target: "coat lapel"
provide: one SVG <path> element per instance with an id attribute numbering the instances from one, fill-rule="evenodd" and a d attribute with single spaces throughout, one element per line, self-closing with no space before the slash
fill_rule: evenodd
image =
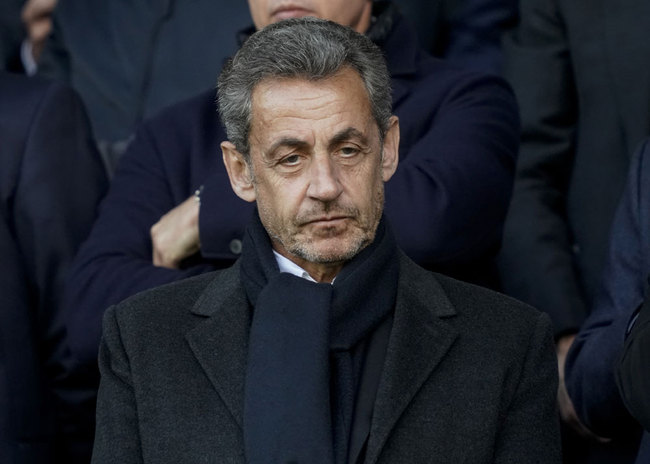
<path id="1" fill-rule="evenodd" d="M 366 456 L 366 463 L 376 463 L 382 449 L 399 418 L 414 398 L 418 391 L 446 354 L 457 336 L 457 332 L 441 319 L 455 315 L 455 311 L 434 275 L 420 268 L 402 254 L 396 310 L 384 367 L 379 386 L 371 427 Z"/>
<path id="2" fill-rule="evenodd" d="M 192 309 L 193 313 L 206 318 L 186 334 L 186 338 L 195 356 L 219 395 L 230 411 L 237 424 L 241 427 L 243 422 L 243 397 L 247 356 L 247 349 L 251 316 L 251 311 L 244 291 L 239 282 L 239 265 L 235 264 L 232 268 L 221 272 L 204 292 Z"/>

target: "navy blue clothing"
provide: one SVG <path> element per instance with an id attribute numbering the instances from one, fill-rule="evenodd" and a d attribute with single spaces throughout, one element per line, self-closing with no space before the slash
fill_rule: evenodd
<path id="1" fill-rule="evenodd" d="M 96 205 L 108 185 L 99 156 L 94 147 L 88 121 L 80 100 L 72 91 L 61 85 L 0 73 L 0 422 L 0 460 L 3 464 L 30 463 L 76 462 L 71 455 L 75 431 L 64 426 L 74 421 L 72 407 L 78 398 L 68 396 L 60 405 L 56 399 L 63 395 L 66 380 L 60 377 L 69 358 L 61 338 L 62 325 L 60 307 L 64 276 L 79 245 L 89 231 L 95 215 Z"/>
<path id="2" fill-rule="evenodd" d="M 46 77 L 59 79 L 74 87 L 82 97 L 87 107 L 96 138 L 101 141 L 112 143 L 128 139 L 139 122 L 171 104 L 190 97 L 213 84 L 224 59 L 236 50 L 237 44 L 235 33 L 250 20 L 246 2 L 203 0 L 184 1 L 176 0 L 142 1 L 122 0 L 66 0 L 59 3 L 53 14 L 53 32 L 46 43 L 39 64 L 39 73 Z"/>
<path id="3" fill-rule="evenodd" d="M 232 191 L 221 157 L 219 144 L 226 136 L 216 113 L 213 90 L 174 106 L 142 125 L 119 166 L 90 237 L 80 251 L 68 287 L 71 307 L 69 334 L 74 350 L 81 360 L 95 360 L 100 339 L 102 314 L 107 307 L 139 291 L 232 263 L 238 256 L 244 229 L 250 218 L 254 206 L 239 199 Z M 392 78 L 394 112 L 401 118 L 400 165 L 392 179 L 387 183 L 385 212 L 393 225 L 398 245 L 419 264 L 469 279 L 479 280 L 487 274 L 499 245 L 503 222 L 510 195 L 518 142 L 518 118 L 515 100 L 507 84 L 500 78 L 458 70 L 423 53 L 418 47 L 415 35 L 399 17 L 381 47 L 385 53 Z M 199 218 L 201 255 L 190 258 L 181 271 L 153 267 L 149 229 L 165 213 L 186 199 L 204 184 Z"/>
<path id="4" fill-rule="evenodd" d="M 517 13 L 517 0 L 395 0 L 394 2 L 409 20 L 414 24 L 423 47 L 433 55 L 444 59 L 448 62 L 465 69 L 502 74 L 503 54 L 501 44 L 502 32 L 516 23 Z"/>
<path id="5" fill-rule="evenodd" d="M 565 371 L 567 389 L 581 420 L 596 433 L 603 436 L 616 438 L 637 437 L 640 429 L 625 408 L 615 382 L 615 366 L 622 353 L 625 335 L 631 316 L 643 301 L 645 280 L 650 268 L 650 141 L 646 140 L 633 157 L 624 196 L 617 210 L 611 231 L 610 248 L 594 309 L 581 328 L 568 355 Z"/>

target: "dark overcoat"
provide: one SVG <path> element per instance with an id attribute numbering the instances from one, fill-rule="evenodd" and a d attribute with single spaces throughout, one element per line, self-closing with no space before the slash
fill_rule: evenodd
<path id="1" fill-rule="evenodd" d="M 557 370 L 549 317 L 503 295 L 426 271 L 402 255 L 393 325 L 372 419 L 365 463 L 423 463 L 560 463 L 556 407 Z M 231 268 L 160 287 L 135 296 L 108 310 L 104 320 L 104 334 L 100 352 L 101 379 L 93 463 L 245 463 L 242 425 L 247 347 L 251 310 L 240 280 L 239 264 Z"/>

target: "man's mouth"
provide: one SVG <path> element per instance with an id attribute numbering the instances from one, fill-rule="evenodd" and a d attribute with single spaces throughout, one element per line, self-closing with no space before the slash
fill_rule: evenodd
<path id="1" fill-rule="evenodd" d="M 335 215 L 333 216 L 322 216 L 314 218 L 304 222 L 303 225 L 310 225 L 308 224 L 317 225 L 335 225 L 343 222 L 349 218 L 348 216 L 340 215 Z"/>
<path id="2" fill-rule="evenodd" d="M 293 18 L 298 18 L 307 16 L 314 15 L 312 11 L 296 5 L 288 4 L 279 7 L 272 11 L 272 17 L 275 21 L 279 21 L 284 19 Z"/>

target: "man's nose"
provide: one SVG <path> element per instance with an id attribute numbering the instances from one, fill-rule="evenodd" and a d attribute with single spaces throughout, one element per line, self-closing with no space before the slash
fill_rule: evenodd
<path id="1" fill-rule="evenodd" d="M 335 199 L 342 193 L 342 188 L 339 177 L 339 171 L 334 161 L 327 155 L 320 156 L 318 155 L 313 158 L 310 168 L 310 181 L 307 193 L 311 198 L 323 201 L 330 201 Z"/>

